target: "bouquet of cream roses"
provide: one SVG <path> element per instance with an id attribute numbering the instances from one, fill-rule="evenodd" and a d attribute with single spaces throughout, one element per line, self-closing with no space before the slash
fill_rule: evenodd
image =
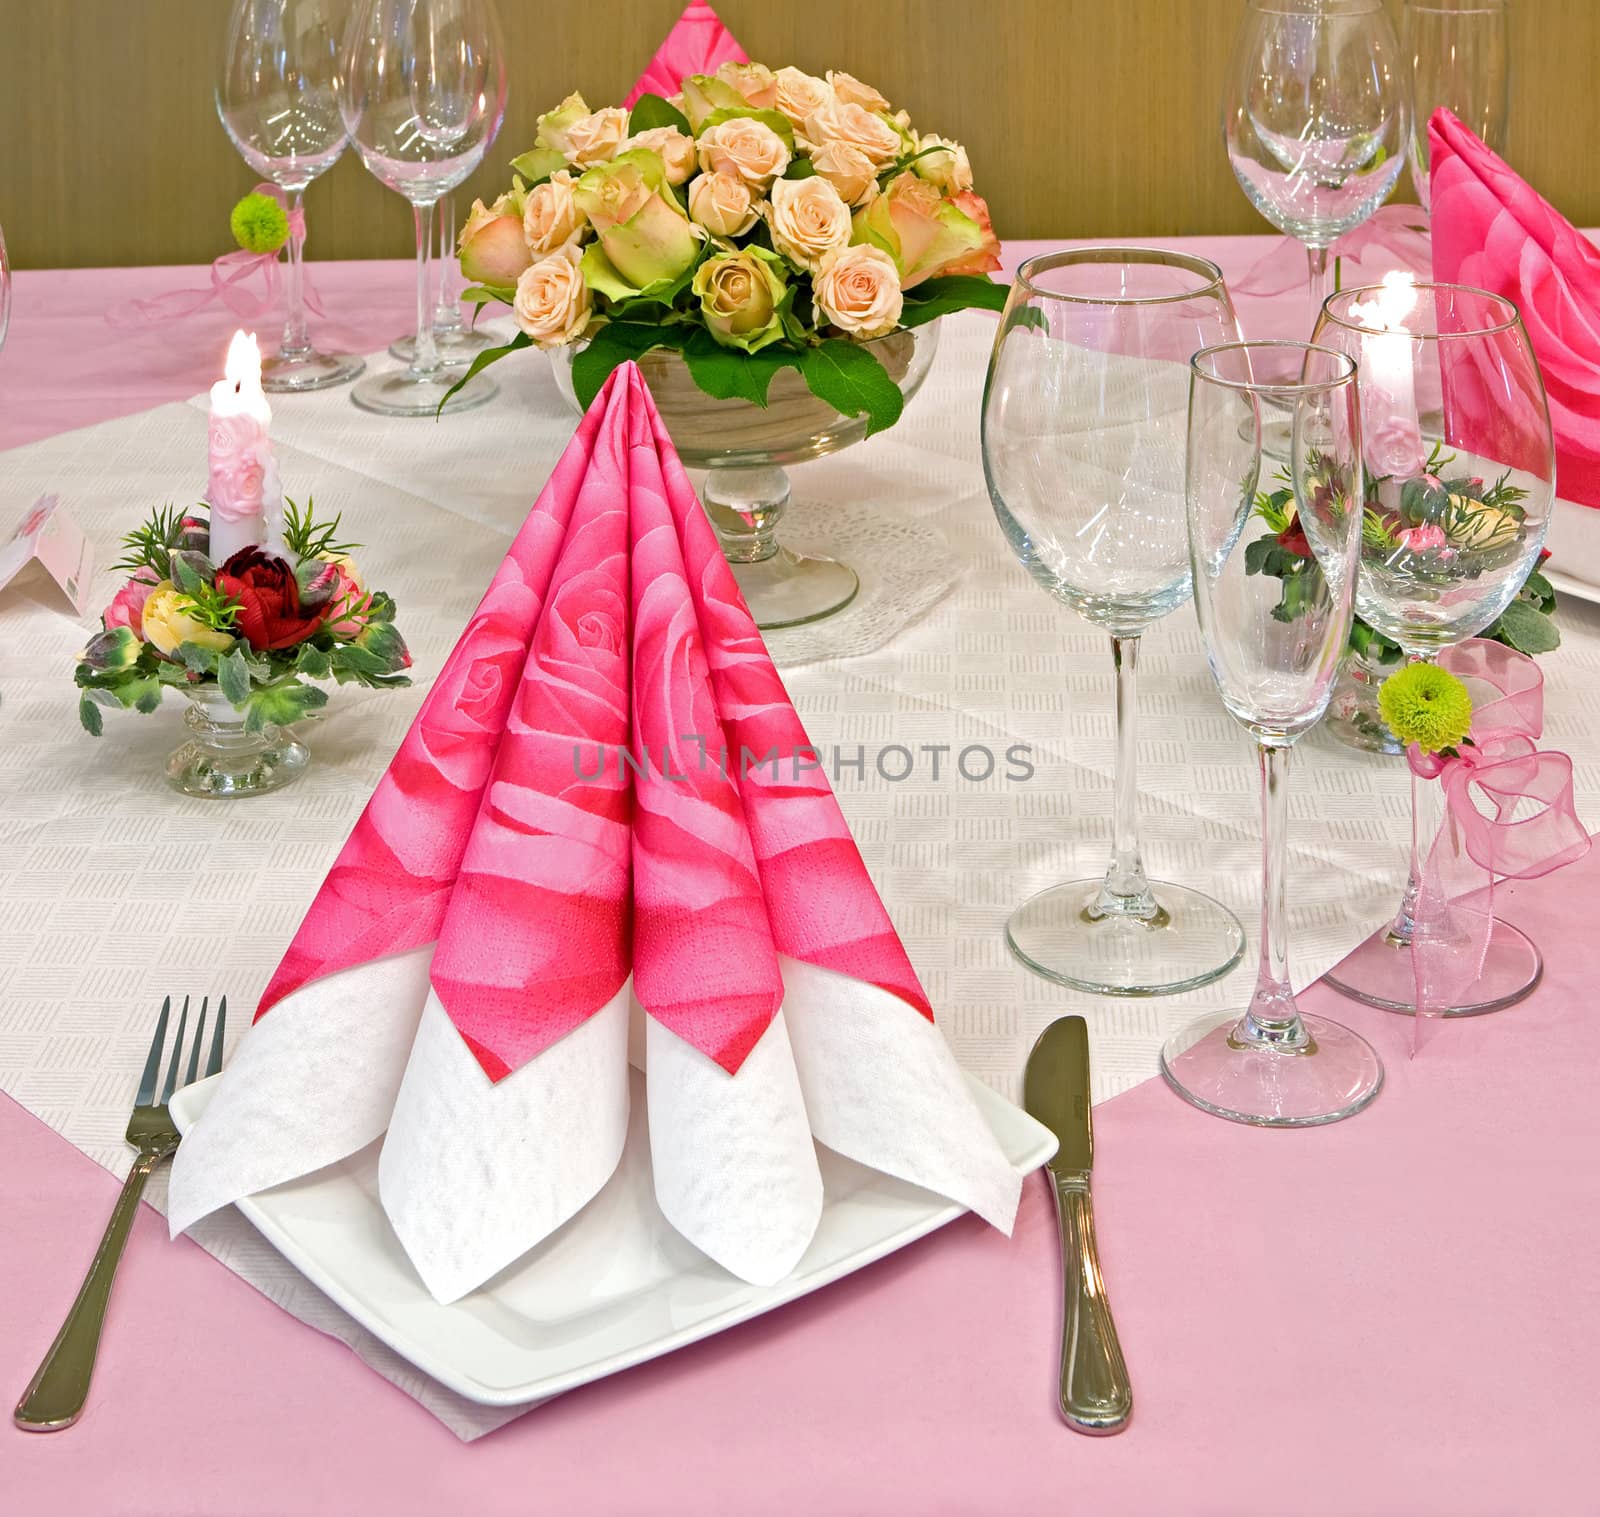
<path id="1" fill-rule="evenodd" d="M 586 406 L 615 366 L 657 347 L 679 351 L 697 387 L 712 396 L 766 403 L 768 384 L 780 368 L 796 368 L 814 394 L 845 416 L 867 415 L 870 433 L 892 424 L 900 412 L 901 393 L 865 342 L 966 307 L 1001 308 L 1007 289 L 985 277 L 1000 261 L 986 203 L 974 193 L 967 153 L 956 141 L 916 132 L 878 91 L 839 71 L 822 77 L 745 62 L 687 78 L 673 99 L 645 93 L 632 107 L 591 110 L 577 93 L 540 117 L 534 148 L 513 161 L 513 187 L 488 207 L 476 201 L 457 243 L 469 300 L 511 305 L 519 331 L 510 343 L 479 355 L 471 374 L 517 348 L 583 345 L 573 360 L 574 389 Z"/>

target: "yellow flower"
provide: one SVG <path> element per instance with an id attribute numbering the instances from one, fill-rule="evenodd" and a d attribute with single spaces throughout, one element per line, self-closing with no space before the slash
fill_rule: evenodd
<path id="1" fill-rule="evenodd" d="M 190 614 L 193 601 L 177 590 L 169 580 L 162 580 L 151 592 L 145 604 L 142 620 L 143 637 L 164 655 L 173 655 L 182 643 L 191 642 L 201 647 L 220 652 L 230 648 L 235 640 L 232 635 L 209 627 Z"/>
<path id="2" fill-rule="evenodd" d="M 1450 495 L 1445 528 L 1450 545 L 1462 550 L 1488 550 L 1506 546 L 1517 540 L 1522 526 L 1520 518 L 1513 513 L 1482 504 L 1463 495 Z"/>
<path id="3" fill-rule="evenodd" d="M 1398 739 L 1431 754 L 1459 746 L 1469 734 L 1473 713 L 1470 693 L 1463 682 L 1447 671 L 1427 662 L 1416 662 L 1390 676 L 1379 688 L 1378 701 L 1382 718 Z"/>

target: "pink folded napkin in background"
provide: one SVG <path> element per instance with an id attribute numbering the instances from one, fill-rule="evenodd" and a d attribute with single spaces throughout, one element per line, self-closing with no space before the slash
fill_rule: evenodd
<path id="1" fill-rule="evenodd" d="M 616 1168 L 628 1127 L 630 1051 L 644 1067 L 656 1201 L 676 1230 L 742 1279 L 771 1284 L 795 1267 L 815 1231 L 823 1198 L 813 1139 L 855 1160 L 950 1197 L 1008 1230 L 1020 1184 L 974 1104 L 636 366 L 619 368 L 586 415 L 308 912 L 205 1116 L 185 1139 L 170 1190 L 175 1233 L 219 1206 L 331 1163 L 382 1137 L 380 1198 L 420 1276 L 439 1300 L 456 1299 L 526 1252 L 595 1196 Z"/>
<path id="2" fill-rule="evenodd" d="M 1562 498 L 1600 507 L 1600 251 L 1451 113 L 1440 108 L 1429 121 L 1434 280 L 1474 286 L 1510 299 L 1518 306 L 1543 372 L 1557 452 L 1557 489 Z"/>
<path id="3" fill-rule="evenodd" d="M 697 74 L 714 74 L 721 64 L 729 62 L 740 63 L 748 61 L 747 55 L 706 0 L 691 0 L 622 104 L 630 109 L 642 94 L 651 93 L 666 97 L 677 93 L 684 78 Z"/>

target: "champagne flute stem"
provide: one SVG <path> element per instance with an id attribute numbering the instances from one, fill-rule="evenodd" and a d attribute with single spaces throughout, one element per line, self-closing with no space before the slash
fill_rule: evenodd
<path id="1" fill-rule="evenodd" d="M 436 336 L 460 331 L 463 325 L 458 294 L 460 280 L 458 267 L 453 256 L 454 232 L 453 198 L 447 194 L 439 200 L 437 218 L 438 294 L 433 321 Z"/>
<path id="2" fill-rule="evenodd" d="M 1090 914 L 1119 913 L 1151 918 L 1159 909 L 1153 900 L 1142 861 L 1138 837 L 1137 737 L 1137 671 L 1140 640 L 1138 636 L 1113 636 L 1111 640 L 1116 677 L 1116 717 L 1117 739 L 1113 855 L 1100 896 Z"/>
<path id="3" fill-rule="evenodd" d="M 291 235 L 287 244 L 287 261 L 285 283 L 286 319 L 280 343 L 279 358 L 293 359 L 308 353 L 311 348 L 307 325 L 304 297 L 303 260 L 303 238 Z M 303 208 L 303 190 L 294 192 L 291 204 L 291 225 L 299 222 Z"/>
<path id="4" fill-rule="evenodd" d="M 1263 743 L 1258 745 L 1262 797 L 1263 883 L 1258 979 L 1244 1023 L 1244 1041 L 1291 1047 L 1308 1042 L 1289 981 L 1287 917 L 1287 799 L 1291 749 Z"/>
<path id="5" fill-rule="evenodd" d="M 1317 323 L 1324 302 L 1332 292 L 1330 249 L 1326 246 L 1307 245 L 1310 290 L 1312 303 L 1312 328 Z"/>
<path id="6" fill-rule="evenodd" d="M 410 372 L 416 376 L 432 375 L 439 367 L 432 326 L 430 279 L 430 263 L 434 204 L 414 204 L 414 216 L 417 245 L 417 321 L 414 351 Z"/>

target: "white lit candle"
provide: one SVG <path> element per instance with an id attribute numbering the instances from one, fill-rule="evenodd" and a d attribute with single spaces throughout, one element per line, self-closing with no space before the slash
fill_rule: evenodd
<path id="1" fill-rule="evenodd" d="M 261 359 L 255 336 L 238 330 L 231 340 L 225 364 L 225 375 L 210 390 L 209 477 L 206 498 L 210 507 L 210 558 L 217 566 L 243 548 L 262 545 L 281 552 L 281 497 L 269 436 L 271 412 L 261 385 Z"/>
<path id="2" fill-rule="evenodd" d="M 1377 295 L 1370 301 L 1351 305 L 1351 315 L 1364 326 L 1379 329 L 1363 335 L 1359 380 L 1363 397 L 1363 424 L 1369 464 L 1375 474 L 1408 477 L 1420 472 L 1425 458 L 1415 393 L 1413 339 L 1405 323 L 1418 302 L 1414 276 L 1402 270 L 1386 274 Z"/>

